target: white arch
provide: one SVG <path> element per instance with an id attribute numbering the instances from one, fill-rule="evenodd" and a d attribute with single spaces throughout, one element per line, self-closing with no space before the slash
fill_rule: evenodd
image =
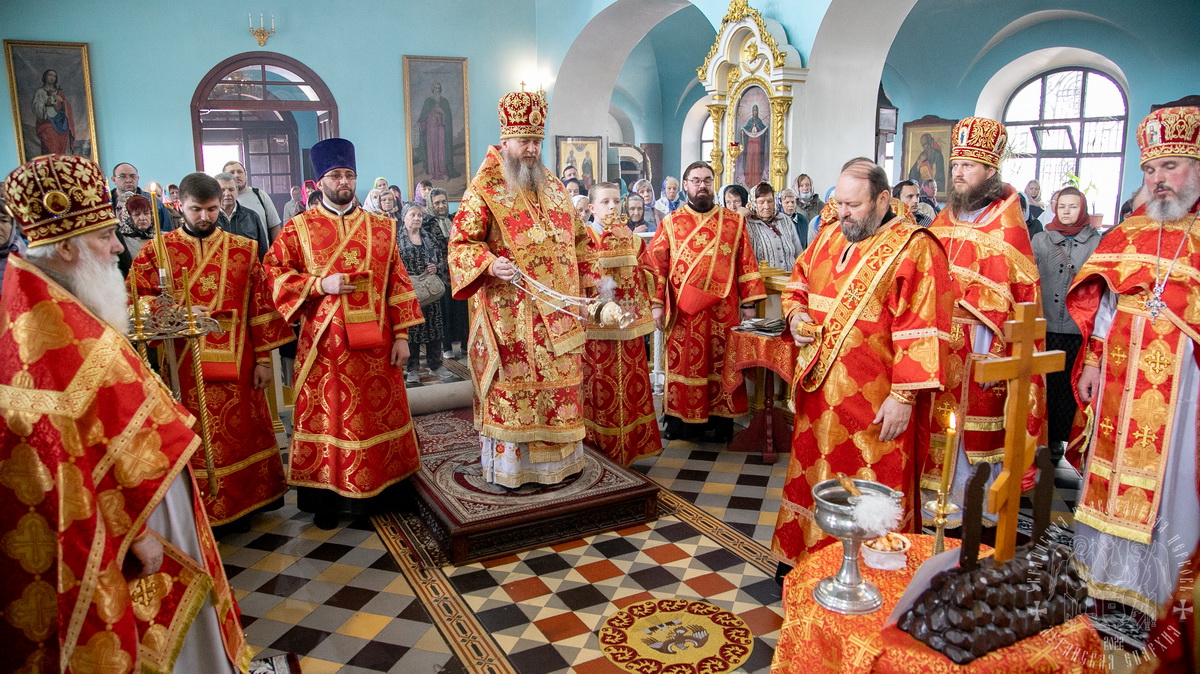
<path id="1" fill-rule="evenodd" d="M 832 0 L 820 25 L 811 53 L 808 78 L 796 96 L 792 118 L 792 137 L 798 146 L 790 148 L 789 179 L 802 172 L 809 174 L 820 190 L 833 184 L 843 162 L 855 156 L 874 157 L 878 88 L 884 65 L 898 31 L 917 0 L 895 0 L 891 2 L 871 2 L 868 9 L 861 0 Z"/>
<path id="2" fill-rule="evenodd" d="M 1120 25 L 1108 19 L 1093 14 L 1071 10 L 1042 10 L 1027 14 L 1011 22 L 997 32 L 980 50 L 965 71 L 959 82 L 960 86 L 967 76 L 988 51 L 1016 33 L 1037 24 L 1057 20 L 1066 20 L 1073 19 L 1103 23 L 1127 33 Z"/>
<path id="3" fill-rule="evenodd" d="M 1038 50 L 1018 57 L 996 72 L 983 87 L 977 99 L 974 115 L 1000 120 L 1005 105 L 1016 88 L 1028 80 L 1048 70 L 1071 66 L 1094 68 L 1112 77 L 1125 92 L 1130 92 L 1128 79 L 1117 64 L 1101 54 L 1084 49 L 1069 47 L 1057 47 Z"/>
<path id="4" fill-rule="evenodd" d="M 548 111 L 547 132 L 560 135 L 593 135 L 596 130 L 606 128 L 610 111 L 611 95 L 621 69 L 633 49 L 653 27 L 672 14 L 693 5 L 689 0 L 618 0 L 592 18 L 573 42 L 560 65 Z"/>

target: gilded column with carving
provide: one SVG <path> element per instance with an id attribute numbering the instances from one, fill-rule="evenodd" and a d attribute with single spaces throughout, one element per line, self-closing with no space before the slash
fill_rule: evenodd
<path id="1" fill-rule="evenodd" d="M 713 145 L 710 155 L 710 163 L 714 174 L 715 184 L 719 186 L 723 184 L 723 162 L 724 152 L 721 140 L 724 136 L 723 131 L 723 120 L 726 109 L 726 103 L 707 104 L 708 109 L 713 125 Z"/>
<path id="2" fill-rule="evenodd" d="M 788 165 L 788 150 L 784 140 L 784 133 L 786 117 L 792 101 L 789 90 L 788 95 L 775 96 L 771 97 L 771 158 L 770 162 L 771 182 L 775 189 L 779 191 L 787 187 Z"/>

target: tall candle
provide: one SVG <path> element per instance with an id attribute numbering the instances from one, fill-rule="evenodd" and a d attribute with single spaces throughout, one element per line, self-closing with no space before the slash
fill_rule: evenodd
<path id="1" fill-rule="evenodd" d="M 249 28 L 253 31 L 252 14 L 248 12 L 248 18 Z"/>
<path id="2" fill-rule="evenodd" d="M 953 473 L 953 468 L 956 461 L 957 448 L 956 443 L 956 419 L 955 414 L 951 412 L 949 418 L 949 424 L 946 430 L 943 457 L 942 476 L 940 490 L 945 493 L 949 492 L 950 481 Z"/>

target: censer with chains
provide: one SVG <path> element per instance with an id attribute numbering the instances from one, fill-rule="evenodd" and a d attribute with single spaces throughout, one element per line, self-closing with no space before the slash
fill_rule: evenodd
<path id="1" fill-rule="evenodd" d="M 628 328 L 635 321 L 635 316 L 623 308 L 613 299 L 611 290 L 602 290 L 600 298 L 591 298 L 572 296 L 559 292 L 530 277 L 514 264 L 516 274 L 509 282 L 521 289 L 525 293 L 538 300 L 554 306 L 556 310 L 579 318 L 577 313 L 565 310 L 565 306 L 586 308 L 586 320 L 603 327 L 618 327 L 622 329 Z M 623 216 L 611 215 L 606 218 L 607 225 L 624 224 L 628 220 Z"/>

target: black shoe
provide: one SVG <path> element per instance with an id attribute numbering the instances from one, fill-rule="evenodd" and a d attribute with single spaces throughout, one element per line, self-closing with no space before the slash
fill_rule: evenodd
<path id="1" fill-rule="evenodd" d="M 711 440 L 715 443 L 726 443 L 730 442 L 733 436 L 733 419 L 722 417 L 711 417 L 706 425 L 706 430 L 711 433 Z"/>
<path id="2" fill-rule="evenodd" d="M 218 539 L 231 534 L 247 533 L 251 529 L 249 516 L 245 516 L 222 525 L 212 526 L 213 537 Z"/>
<path id="3" fill-rule="evenodd" d="M 782 586 L 786 575 L 791 572 L 794 567 L 793 567 L 780 561 L 777 565 L 777 569 L 775 575 L 775 581 Z"/>
<path id="4" fill-rule="evenodd" d="M 684 424 L 679 418 L 672 416 L 664 415 L 663 419 L 664 423 L 664 428 L 662 434 L 664 439 L 669 440 L 678 439 L 682 437 Z"/>
<path id="5" fill-rule="evenodd" d="M 337 513 L 327 511 L 314 514 L 314 524 L 319 528 L 323 530 L 331 530 L 337 528 L 339 519 Z"/>

